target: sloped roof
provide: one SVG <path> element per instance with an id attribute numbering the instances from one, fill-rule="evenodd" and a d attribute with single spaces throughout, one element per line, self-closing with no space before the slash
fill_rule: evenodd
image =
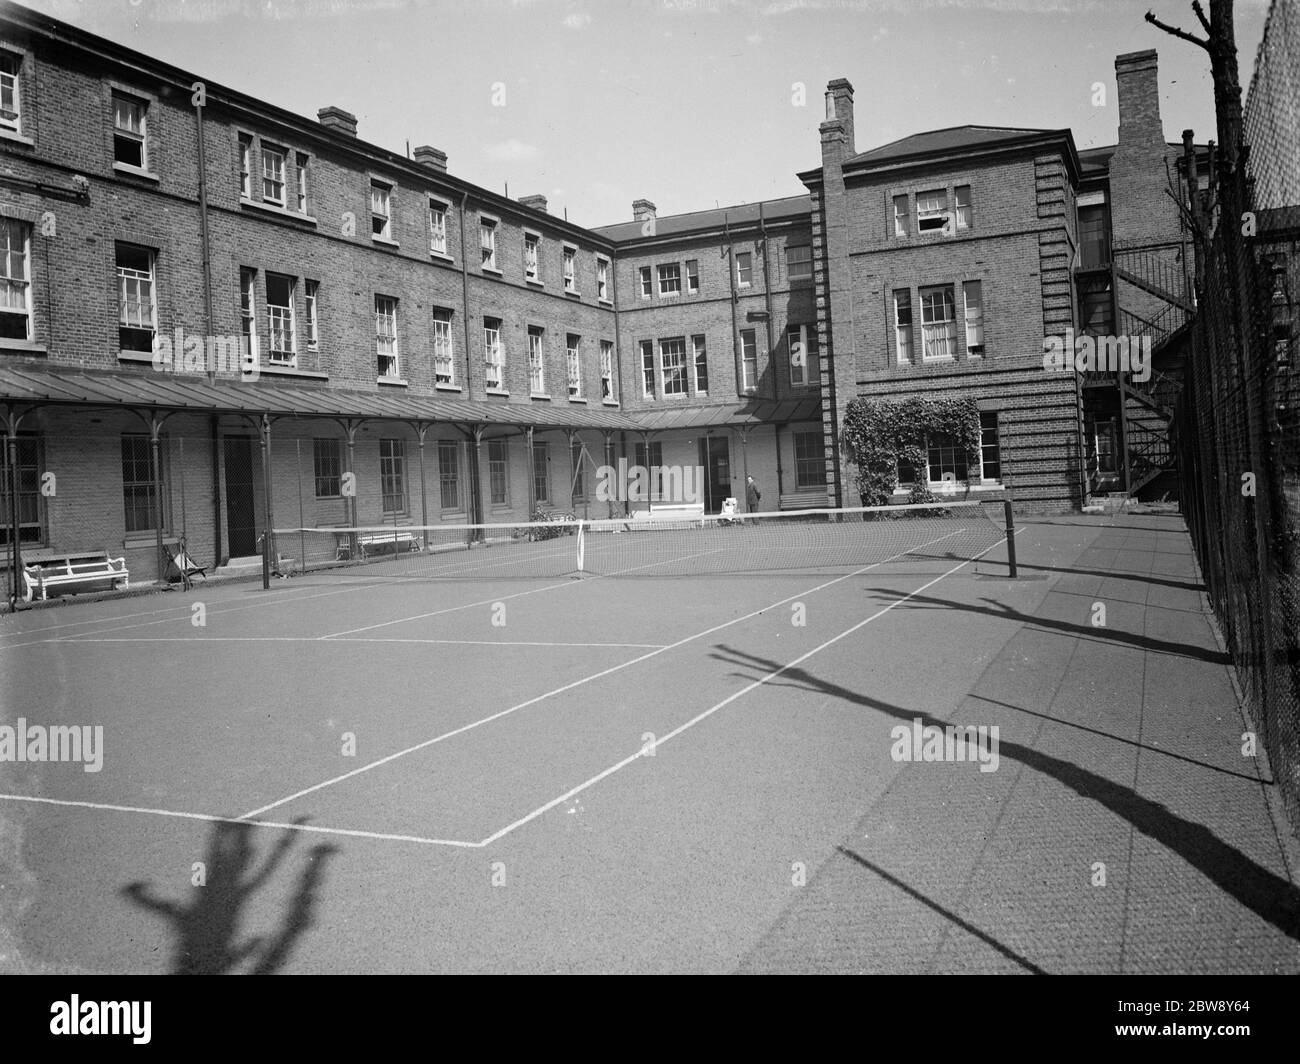
<path id="1" fill-rule="evenodd" d="M 758 224 L 760 203 L 756 202 L 681 214 L 656 217 L 654 237 L 722 229 L 725 220 L 732 226 Z M 769 222 L 783 221 L 811 215 L 811 203 L 809 194 L 796 196 L 762 202 L 764 219 Z M 593 232 L 616 242 L 643 238 L 642 222 L 636 220 L 593 228 Z"/>
<path id="2" fill-rule="evenodd" d="M 1057 132 L 1057 130 L 965 125 L 915 134 L 855 155 L 846 161 L 846 166 L 864 162 L 878 162 L 976 147 L 984 147 Z"/>
<path id="3" fill-rule="evenodd" d="M 623 411 L 606 407 L 569 404 L 485 402 L 387 392 L 356 392 L 333 388 L 302 388 L 220 379 L 210 384 L 204 376 L 185 376 L 162 373 L 120 373 L 13 366 L 0 368 L 0 400 L 85 406 L 284 416 L 377 418 L 469 424 L 530 425 L 538 427 L 634 429 L 638 426 Z"/>

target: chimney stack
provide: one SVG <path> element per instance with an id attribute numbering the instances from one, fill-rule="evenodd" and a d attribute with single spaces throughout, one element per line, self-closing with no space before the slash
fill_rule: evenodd
<path id="1" fill-rule="evenodd" d="M 824 146 L 827 140 L 827 134 L 838 135 L 843 145 L 842 159 L 846 159 L 855 155 L 853 87 L 847 79 L 839 78 L 828 82 L 826 94 L 826 117 L 820 127 Z"/>
<path id="2" fill-rule="evenodd" d="M 547 197 L 540 194 L 521 196 L 518 201 L 522 206 L 539 211 L 543 213 L 548 213 L 548 208 Z"/>
<path id="3" fill-rule="evenodd" d="M 428 145 L 421 145 L 413 149 L 412 156 L 417 163 L 427 168 L 445 173 L 447 169 L 447 153 Z"/>
<path id="4" fill-rule="evenodd" d="M 1157 53 L 1154 49 L 1116 56 L 1115 63 L 1119 120 L 1118 142 L 1122 145 L 1148 147 L 1152 144 L 1165 145 L 1160 114 Z"/>
<path id="5" fill-rule="evenodd" d="M 338 107 L 331 106 L 318 110 L 318 119 L 322 125 L 334 132 L 355 138 L 357 134 L 357 120 L 356 116 Z"/>
<path id="6" fill-rule="evenodd" d="M 632 205 L 634 220 L 640 222 L 650 219 L 655 219 L 657 209 L 654 203 L 646 199 L 638 199 L 633 201 Z"/>

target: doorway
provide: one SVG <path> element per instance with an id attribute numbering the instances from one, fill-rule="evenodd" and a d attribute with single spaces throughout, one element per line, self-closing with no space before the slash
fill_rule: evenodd
<path id="1" fill-rule="evenodd" d="M 699 463 L 704 472 L 704 494 L 705 512 L 711 514 L 720 512 L 724 500 L 733 495 L 729 456 L 729 440 L 725 437 L 704 436 L 699 441 Z"/>
<path id="2" fill-rule="evenodd" d="M 257 538 L 255 508 L 254 451 L 252 437 L 226 436 L 224 440 L 226 518 L 230 557 L 247 557 L 257 554 Z"/>

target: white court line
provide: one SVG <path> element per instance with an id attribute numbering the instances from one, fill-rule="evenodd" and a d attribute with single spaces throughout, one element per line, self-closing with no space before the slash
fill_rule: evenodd
<path id="1" fill-rule="evenodd" d="M 655 749 L 689 729 L 738 699 L 805 661 L 887 613 L 997 547 L 999 543 L 991 546 L 972 558 L 968 559 L 946 572 L 824 642 L 817 647 L 755 681 L 682 724 L 654 742 Z M 484 839 L 480 845 L 487 846 L 632 763 L 647 755 L 641 749 Z"/>
<path id="2" fill-rule="evenodd" d="M 105 626 L 86 634 L 94 636 L 103 632 L 124 631 L 161 624 L 174 623 L 187 617 L 193 602 L 152 611 L 146 611 L 117 618 L 92 618 L 60 625 L 54 625 L 23 632 L 7 633 L 7 635 L 31 635 L 71 627 L 100 624 Z M 249 609 L 326 597 L 386 586 L 382 583 L 367 585 L 360 585 L 312 594 L 305 594 L 233 604 L 227 609 L 216 603 L 209 612 L 215 616 L 224 616 Z M 21 643 L 0 644 L 0 651 L 49 642 L 68 641 L 65 636 L 54 639 L 37 638 Z M 175 615 L 137 624 L 123 625 L 114 622 L 136 617 L 175 613 Z"/>
<path id="3" fill-rule="evenodd" d="M 664 644 L 600 642 L 510 641 L 502 640 L 468 640 L 375 637 L 371 638 L 331 638 L 330 643 L 374 644 L 379 643 L 448 645 L 470 645 L 506 647 L 613 648 L 636 649 L 659 649 Z M 321 637 L 231 637 L 209 636 L 179 637 L 113 637 L 69 636 L 44 641 L 52 643 L 176 643 L 201 645 L 214 642 L 290 643 L 319 643 Z"/>
<path id="4" fill-rule="evenodd" d="M 302 824 L 262 821 L 250 822 L 239 818 L 152 808 L 66 800 L 24 795 L 0 794 L 0 800 L 33 803 L 95 810 L 144 814 L 214 823 L 239 824 L 304 832 L 365 838 L 386 841 L 397 841 L 465 848 L 482 848 L 483 843 L 460 840 L 447 840 L 400 834 L 336 828 Z"/>
<path id="5" fill-rule="evenodd" d="M 840 576 L 756 610 L 626 661 L 581 678 L 503 710 L 411 746 L 243 814 L 239 819 L 249 819 L 312 793 L 354 777 L 509 715 L 557 695 L 612 674 L 801 598 L 810 595 L 919 549 L 952 537 L 962 530 L 957 530 L 922 544 L 913 545 L 891 557 Z M 975 559 L 968 559 L 963 565 Z"/>

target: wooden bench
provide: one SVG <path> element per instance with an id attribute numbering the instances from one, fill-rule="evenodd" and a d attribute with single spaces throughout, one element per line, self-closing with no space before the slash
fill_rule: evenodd
<path id="1" fill-rule="evenodd" d="M 784 493 L 780 495 L 778 505 L 779 510 L 799 510 L 827 508 L 828 504 L 826 489 L 822 488 Z"/>
<path id="2" fill-rule="evenodd" d="M 374 554 L 410 552 L 420 552 L 423 548 L 422 539 L 409 529 L 398 528 L 391 531 L 358 533 L 355 537 L 359 556 L 363 560 Z M 353 535 L 347 532 L 337 532 L 336 537 L 336 560 L 350 560 Z"/>
<path id="3" fill-rule="evenodd" d="M 30 601 L 35 594 L 41 601 L 47 600 L 50 589 L 62 586 L 108 580 L 111 588 L 129 587 L 129 574 L 124 557 L 114 558 L 105 551 L 41 555 L 23 559 L 24 577 L 27 590 L 23 601 Z"/>
<path id="4" fill-rule="evenodd" d="M 673 521 L 679 519 L 694 524 L 704 525 L 705 508 L 703 501 L 692 503 L 651 503 L 651 510 L 634 510 L 631 516 L 632 520 L 660 522 Z"/>

